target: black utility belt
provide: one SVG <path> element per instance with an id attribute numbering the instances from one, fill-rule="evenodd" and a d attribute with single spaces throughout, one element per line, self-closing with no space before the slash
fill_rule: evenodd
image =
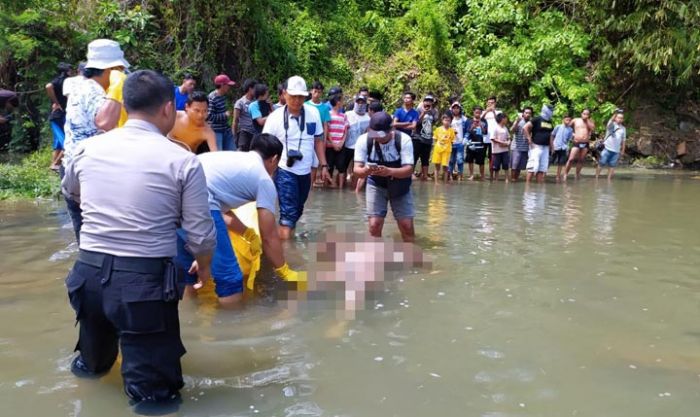
<path id="1" fill-rule="evenodd" d="M 112 270 L 117 271 L 133 272 L 151 274 L 164 274 L 168 262 L 172 258 L 157 258 L 135 257 L 127 257 L 117 256 L 96 252 L 84 250 L 81 249 L 78 256 L 78 261 L 85 264 L 99 268 L 104 265 L 105 258 L 109 257 L 113 257 Z"/>

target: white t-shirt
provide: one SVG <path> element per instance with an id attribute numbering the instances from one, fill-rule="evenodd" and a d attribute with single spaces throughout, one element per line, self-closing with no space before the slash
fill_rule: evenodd
<path id="1" fill-rule="evenodd" d="M 380 144 L 380 148 L 385 162 L 392 162 L 401 159 L 401 165 L 414 165 L 413 145 L 411 137 L 394 129 L 394 135 L 400 135 L 401 139 L 401 154 L 399 155 L 396 150 L 395 140 L 396 136 L 384 144 Z M 366 163 L 368 159 L 367 144 L 367 134 L 364 134 L 359 137 L 355 147 L 354 160 L 356 162 Z M 376 154 L 376 150 L 373 146 L 371 155 L 374 160 L 378 159 Z"/>
<path id="2" fill-rule="evenodd" d="M 367 113 L 360 115 L 354 111 L 350 111 L 346 113 L 346 114 L 349 125 L 349 128 L 346 140 L 344 146 L 349 149 L 355 149 L 356 143 L 359 137 L 360 136 L 365 133 L 369 125 L 370 117 Z"/>
<path id="3" fill-rule="evenodd" d="M 204 153 L 197 156 L 205 173 L 209 198 L 209 204 L 210 210 L 217 210 L 226 211 L 237 208 L 249 202 L 255 201 L 257 208 L 263 208 L 276 213 L 277 193 L 273 180 L 266 170 L 260 155 L 256 151 L 247 152 L 221 151 Z"/>
<path id="4" fill-rule="evenodd" d="M 78 76 L 69 77 L 64 80 L 62 88 L 63 95 L 66 96 L 70 95 L 71 91 L 73 91 L 78 83 L 80 83 L 85 78 L 81 75 L 76 75 Z"/>
<path id="5" fill-rule="evenodd" d="M 487 135 L 484 136 L 484 143 L 491 143 L 492 132 L 495 132 L 498 125 L 496 121 L 496 115 L 503 113 L 499 110 L 495 110 L 494 112 L 489 112 L 484 114 L 483 118 L 487 123 Z"/>
<path id="6" fill-rule="evenodd" d="M 297 118 L 287 114 L 288 122 L 288 129 L 285 135 L 284 121 L 286 106 L 278 108 L 269 115 L 263 129 L 263 133 L 271 134 L 277 137 L 282 143 L 284 148 L 282 156 L 279 163 L 279 168 L 297 175 L 305 175 L 310 174 L 315 152 L 315 140 L 323 140 L 323 127 L 319 112 L 314 106 L 304 104 L 304 120 L 305 126 L 302 133 L 300 130 L 301 117 Z M 287 167 L 287 145 L 290 149 L 300 151 L 304 157 L 300 160 L 297 160 L 292 167 Z"/>
<path id="7" fill-rule="evenodd" d="M 463 123 L 467 120 L 465 116 L 462 115 L 461 117 L 453 117 L 452 124 L 451 122 L 451 127 L 455 130 L 456 134 L 456 139 L 453 145 L 457 145 L 462 143 L 464 138 L 463 131 Z"/>

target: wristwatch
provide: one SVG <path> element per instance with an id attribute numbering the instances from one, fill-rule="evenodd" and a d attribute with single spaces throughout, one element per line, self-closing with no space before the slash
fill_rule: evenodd
<path id="1" fill-rule="evenodd" d="M 321 168 L 328 168 L 328 165 L 324 164 L 325 165 L 321 165 Z"/>

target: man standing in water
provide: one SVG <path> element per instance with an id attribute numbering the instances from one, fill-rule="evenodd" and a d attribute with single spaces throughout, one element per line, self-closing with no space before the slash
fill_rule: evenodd
<path id="1" fill-rule="evenodd" d="M 554 127 L 552 122 L 553 108 L 546 104 L 542 106 L 540 115 L 536 117 L 526 124 L 523 129 L 526 137 L 530 145 L 530 152 L 527 167 L 527 171 L 526 182 L 530 182 L 535 175 L 538 183 L 543 183 L 549 164 L 550 144 L 552 132 Z"/>
<path id="2" fill-rule="evenodd" d="M 530 147 L 529 143 L 524 133 L 524 127 L 531 119 L 533 112 L 532 107 L 525 107 L 521 114 L 511 127 L 511 131 L 514 135 L 514 140 L 511 147 L 511 167 L 512 179 L 515 183 L 520 177 L 521 171 L 526 170 Z"/>
<path id="3" fill-rule="evenodd" d="M 206 122 L 208 111 L 208 98 L 204 92 L 194 92 L 188 95 L 185 111 L 177 111 L 176 121 L 168 136 L 172 140 L 186 146 L 191 152 L 197 153 L 197 150 L 202 143 L 206 142 L 210 151 L 218 151 L 217 146 L 215 133 Z"/>
<path id="4" fill-rule="evenodd" d="M 492 143 L 491 139 L 496 130 L 498 124 L 495 117 L 502 112 L 496 109 L 497 99 L 494 95 L 487 99 L 485 111 L 483 113 L 482 118 L 487 124 L 487 133 L 484 137 L 484 145 L 486 152 L 486 160 L 488 161 L 489 171 L 489 176 L 490 180 L 493 180 L 494 171 L 491 164 L 492 154 Z"/>
<path id="5" fill-rule="evenodd" d="M 361 178 L 367 177 L 366 198 L 366 209 L 369 222 L 369 231 L 372 237 L 381 237 L 389 202 L 404 242 L 414 242 L 415 236 L 413 219 L 415 215 L 415 211 L 411 189 L 411 179 L 413 171 L 413 157 L 412 140 L 409 136 L 392 128 L 392 117 L 382 111 L 372 115 L 369 125 L 368 133 L 360 136 L 356 145 L 354 161 L 354 173 Z"/>
<path id="6" fill-rule="evenodd" d="M 187 233 L 187 246 L 197 259 L 197 269 L 201 282 L 209 279 L 209 264 L 216 241 L 216 233 L 208 208 L 205 175 L 197 158 L 169 141 L 164 135 L 171 130 L 176 117 L 173 82 L 156 72 L 146 70 L 132 73 L 124 83 L 123 94 L 128 120 L 124 127 L 85 141 L 75 148 L 62 183 L 62 191 L 67 198 L 80 203 L 84 216 L 78 258 L 66 280 L 70 302 L 75 311 L 81 329 L 76 350 L 81 353 L 72 361 L 72 373 L 82 377 L 99 376 L 109 372 L 121 349 L 122 361 L 121 371 L 126 394 L 141 408 L 154 404 L 177 405 L 183 383 L 180 359 L 186 352 L 180 337 L 178 303 L 183 289 L 172 261 L 176 253 L 176 225 L 180 224 Z"/>
<path id="7" fill-rule="evenodd" d="M 608 166 L 608 180 L 612 180 L 620 155 L 624 155 L 625 149 L 626 133 L 626 129 L 623 124 L 624 120 L 624 114 L 622 109 L 616 109 L 606 128 L 606 137 L 604 141 L 604 148 L 599 159 L 595 177 L 598 178 L 603 167 Z"/>
<path id="8" fill-rule="evenodd" d="M 570 152 L 569 158 L 567 162 L 563 179 L 566 180 L 573 163 L 576 162 L 576 179 L 580 179 L 580 175 L 584 161 L 589 149 L 589 142 L 595 130 L 595 125 L 591 118 L 591 113 L 589 109 L 584 109 L 581 114 L 581 118 L 575 118 L 572 122 L 574 133 L 574 137 L 573 146 Z"/>
<path id="9" fill-rule="evenodd" d="M 308 197 L 311 185 L 311 170 L 315 154 L 320 163 L 322 175 L 322 181 L 331 181 L 325 156 L 325 143 L 323 126 L 319 112 L 315 106 L 303 103 L 308 94 L 306 83 L 302 77 L 293 76 L 286 83 L 285 99 L 286 105 L 276 110 L 268 116 L 262 132 L 276 136 L 282 143 L 284 150 L 279 162 L 279 169 L 275 177 L 280 210 L 279 229 L 280 237 L 285 240 L 292 237 L 296 224 L 302 215 L 305 203 Z"/>

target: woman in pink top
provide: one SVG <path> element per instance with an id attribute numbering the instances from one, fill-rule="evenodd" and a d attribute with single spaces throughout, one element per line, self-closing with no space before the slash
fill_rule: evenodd
<path id="1" fill-rule="evenodd" d="M 329 124 L 326 146 L 326 158 L 329 172 L 332 176 L 330 187 L 335 189 L 337 185 L 341 189 L 345 186 L 346 170 L 340 171 L 345 164 L 343 162 L 343 147 L 348 131 L 349 125 L 346 114 L 340 113 L 343 105 L 343 100 L 341 95 L 335 95 L 330 98 L 329 102 L 332 106 L 331 111 L 331 118 Z"/>

